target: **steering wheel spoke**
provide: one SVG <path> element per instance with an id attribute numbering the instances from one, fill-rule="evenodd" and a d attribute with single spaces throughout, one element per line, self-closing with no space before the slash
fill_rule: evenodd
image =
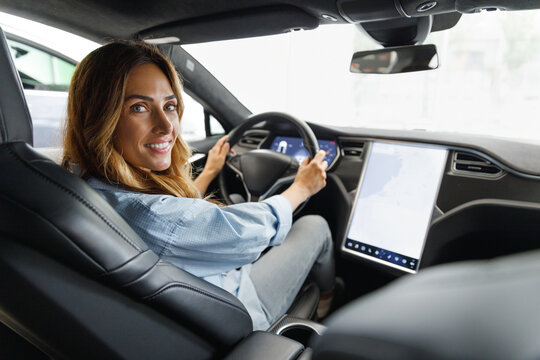
<path id="1" fill-rule="evenodd" d="M 238 173 L 241 173 L 241 163 L 240 156 L 242 155 L 235 154 L 231 154 L 229 153 L 226 160 L 225 164 L 232 170 Z"/>
<path id="2" fill-rule="evenodd" d="M 258 197 L 256 201 L 255 198 L 251 193 L 244 179 L 244 175 L 241 169 L 241 161 L 240 159 L 241 155 L 237 154 L 229 154 L 225 163 L 225 165 L 235 173 L 237 178 L 240 180 L 244 188 L 245 193 L 247 202 L 258 201 Z M 228 193 L 224 190 L 226 189 L 225 185 L 224 175 L 223 177 L 223 170 L 220 174 L 220 186 L 222 193 L 226 199 L 229 204 L 233 203 L 230 199 Z"/>
<path id="3" fill-rule="evenodd" d="M 259 201 L 263 200 L 276 194 L 277 191 L 281 188 L 288 185 L 292 184 L 295 178 L 295 174 L 287 176 L 286 176 L 279 179 L 263 194 L 260 196 Z"/>
<path id="4" fill-rule="evenodd" d="M 300 165 L 296 160 L 292 162 L 289 167 L 284 173 L 282 176 L 282 178 L 284 178 L 292 176 L 294 181 L 294 178 L 300 166 Z"/>

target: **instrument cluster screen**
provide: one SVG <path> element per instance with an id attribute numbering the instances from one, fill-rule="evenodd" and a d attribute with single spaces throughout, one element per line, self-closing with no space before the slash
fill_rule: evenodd
<path id="1" fill-rule="evenodd" d="M 272 150 L 286 154 L 296 159 L 300 163 L 307 157 L 310 155 L 303 145 L 303 140 L 298 137 L 290 137 L 278 136 L 273 141 L 270 148 Z M 333 163 L 337 156 L 337 145 L 335 141 L 325 140 L 318 140 L 319 149 L 327 151 L 325 159 L 328 162 L 329 166 Z"/>

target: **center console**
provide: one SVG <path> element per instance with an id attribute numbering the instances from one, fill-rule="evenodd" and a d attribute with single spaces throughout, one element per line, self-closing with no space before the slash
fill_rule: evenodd
<path id="1" fill-rule="evenodd" d="M 326 327 L 316 322 L 289 315 L 284 315 L 267 331 L 255 331 L 246 338 L 229 353 L 226 359 L 231 360 L 249 360 L 253 359 L 270 360 L 296 360 L 309 359 L 311 354 L 310 344 L 325 332 Z"/>

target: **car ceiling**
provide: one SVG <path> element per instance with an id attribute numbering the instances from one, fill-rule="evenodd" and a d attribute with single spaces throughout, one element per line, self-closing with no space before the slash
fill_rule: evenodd
<path id="1" fill-rule="evenodd" d="M 540 8 L 540 2 L 536 0 L 438 0 L 433 8 L 426 11 L 419 11 L 422 6 L 433 1 L 419 0 L 314 0 L 306 1 L 284 0 L 280 1 L 272 0 L 133 0 L 129 1 L 117 0 L 54 0 L 46 1 L 24 0 L 1 0 L 0 11 L 23 17 L 50 25 L 82 36 L 101 43 L 114 39 L 126 39 L 159 38 L 167 36 L 177 37 L 182 44 L 280 33 L 297 29 L 312 29 L 322 24 L 337 23 L 354 23 L 433 15 L 435 28 L 439 30 L 453 26 L 452 20 L 444 26 L 445 15 L 453 13 L 467 13 L 496 8 L 511 10 Z"/>
<path id="2" fill-rule="evenodd" d="M 182 24 L 205 23 L 215 21 L 232 13 L 236 14 L 240 17 L 245 17 L 245 12 L 264 12 L 270 8 L 285 8 L 292 12 L 297 12 L 299 1 L 243 0 L 232 1 L 226 0 L 133 0 L 128 2 L 120 0 L 84 0 L 80 1 L 58 0 L 38 2 L 29 0 L 7 0 L 1 2 L 0 10 L 16 15 L 47 23 L 93 39 L 100 42 L 108 38 L 138 38 L 141 32 L 168 24 Z M 334 0 L 319 0 L 317 1 L 301 2 L 301 12 L 306 12 L 312 19 L 317 19 L 319 13 L 325 12 L 341 19 Z"/>

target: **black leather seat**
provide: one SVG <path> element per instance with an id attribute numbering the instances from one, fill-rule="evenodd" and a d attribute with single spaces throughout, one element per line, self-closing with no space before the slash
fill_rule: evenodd
<path id="1" fill-rule="evenodd" d="M 244 306 L 233 295 L 159 259 L 113 209 L 83 181 L 32 149 L 32 126 L 20 83 L 3 34 L 0 28 L 0 167 L 0 321 L 49 356 L 55 358 L 99 358 L 122 359 L 145 358 L 176 358 L 197 359 L 219 357 L 252 332 L 252 321 Z"/>
<path id="2" fill-rule="evenodd" d="M 382 289 L 352 303 L 335 313 L 326 323 L 328 328 L 323 337 L 319 339 L 313 350 L 313 360 L 349 359 L 540 359 L 540 313 L 538 303 L 540 295 L 540 249 L 490 260 L 462 262 L 437 266 L 422 271 L 417 275 L 405 277 Z"/>

